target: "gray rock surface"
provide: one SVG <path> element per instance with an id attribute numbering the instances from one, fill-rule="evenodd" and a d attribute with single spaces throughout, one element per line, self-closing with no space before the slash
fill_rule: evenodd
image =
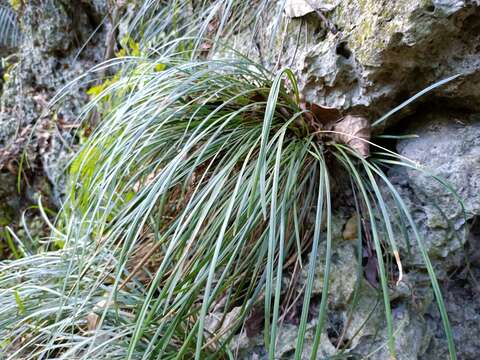
<path id="1" fill-rule="evenodd" d="M 480 199 L 478 195 L 480 191 L 480 114 L 467 115 L 453 112 L 449 114 L 430 112 L 411 119 L 405 119 L 405 132 L 419 135 L 415 138 L 399 141 L 397 149 L 400 154 L 422 165 L 429 171 L 447 181 L 456 189 L 458 195 L 463 201 L 468 218 L 480 214 Z M 438 206 L 443 209 L 447 218 L 455 224 L 462 222 L 462 213 L 457 201 L 451 196 L 450 191 L 441 184 L 430 177 L 409 169 L 407 173 L 409 185 L 416 191 L 423 192 L 425 196 L 435 199 Z M 432 226 L 436 225 L 435 220 L 431 220 Z"/>
<path id="2" fill-rule="evenodd" d="M 289 66 L 298 74 L 301 89 L 307 100 L 323 105 L 337 107 L 347 111 L 364 111 L 373 118 L 379 116 L 416 92 L 437 81 L 457 73 L 463 73 L 463 77 L 436 91 L 435 95 L 452 104 L 475 110 L 480 110 L 479 89 L 475 85 L 480 79 L 480 61 L 478 43 L 480 39 L 480 4 L 474 0 L 420 0 L 408 1 L 368 0 L 356 1 L 342 0 L 329 7 L 330 11 L 322 11 L 329 23 L 326 23 L 314 12 L 291 19 L 287 29 L 276 28 L 280 2 L 273 2 L 269 11 L 264 12 L 261 28 L 252 34 L 247 32 L 239 35 L 236 43 L 240 48 L 243 41 L 252 37 L 256 39 L 257 47 L 243 50 L 260 59 L 267 67 Z"/>
<path id="3" fill-rule="evenodd" d="M 355 1 L 341 0 L 330 2 L 315 1 L 311 3 L 320 10 L 320 14 L 308 10 L 306 6 L 288 10 L 291 17 L 286 28 L 276 26 L 281 2 L 273 2 L 263 16 L 258 29 L 251 28 L 237 35 L 234 45 L 240 48 L 252 37 L 256 40 L 257 47 L 242 49 L 271 69 L 289 66 L 297 74 L 301 91 L 307 100 L 318 104 L 340 108 L 346 113 L 357 112 L 364 113 L 373 121 L 412 95 L 439 80 L 458 73 L 463 75 L 452 82 L 439 88 L 391 118 L 386 125 L 391 133 L 418 134 L 418 138 L 399 141 L 395 150 L 452 184 L 465 204 L 465 214 L 448 189 L 433 179 L 416 171 L 402 168 L 391 168 L 389 177 L 403 197 L 418 227 L 443 288 L 460 359 L 476 359 L 480 353 L 478 337 L 466 334 L 478 334 L 479 298 L 478 287 L 469 283 L 479 277 L 478 264 L 472 262 L 470 274 L 464 275 L 471 240 L 470 229 L 480 211 L 480 99 L 480 2 L 465 0 L 425 0 L 403 1 L 369 0 Z M 405 272 L 404 281 L 391 289 L 397 335 L 396 344 L 399 359 L 442 359 L 448 356 L 445 338 L 422 258 L 411 235 L 411 249 L 399 232 L 397 239 Z M 338 320 L 329 332 L 340 331 L 347 322 L 345 312 L 352 299 L 352 282 L 355 278 L 353 258 L 348 245 L 341 245 L 333 251 L 344 260 L 334 263 L 329 300 L 330 311 Z M 347 348 L 351 355 L 364 356 L 385 344 L 386 338 L 382 304 Z M 361 293 L 356 314 L 346 332 L 346 340 L 354 335 L 350 332 L 361 324 L 371 310 L 371 299 L 376 293 L 370 289 Z M 384 346 L 372 356 L 378 359 L 389 358 Z M 448 280 L 452 271 L 464 273 L 463 279 Z M 322 292 L 322 277 L 315 284 L 316 295 Z"/>
<path id="4" fill-rule="evenodd" d="M 86 93 L 88 85 L 80 85 L 73 88 L 54 109 L 49 107 L 49 103 L 56 93 L 75 78 L 85 73 L 93 66 L 103 60 L 105 49 L 105 32 L 109 22 L 105 18 L 105 26 L 97 28 L 106 15 L 106 1 L 31 0 L 27 2 L 19 2 L 16 10 L 22 37 L 17 49 L 12 49 L 13 54 L 4 60 L 3 77 L 4 81 L 0 101 L 0 161 L 1 191 L 8 195 L 8 200 L 4 200 L 0 194 L 2 213 L 14 213 L 1 226 L 9 225 L 17 229 L 17 220 L 24 209 L 42 196 L 44 205 L 51 209 L 59 205 L 64 189 L 64 172 L 66 163 L 71 155 L 72 133 L 78 126 L 77 115 L 89 99 Z M 20 179 L 21 192 L 17 192 L 17 179 Z M 95 79 L 91 74 L 86 80 Z M 13 202 L 15 206 L 8 205 Z"/>
<path id="5" fill-rule="evenodd" d="M 430 112 L 403 120 L 406 133 L 417 134 L 418 138 L 399 141 L 397 148 L 399 153 L 424 167 L 428 172 L 448 182 L 456 191 L 464 206 L 464 210 L 458 199 L 451 195 L 451 191 L 442 184 L 426 174 L 410 169 L 396 169 L 391 172 L 392 180 L 398 184 L 407 200 L 421 231 L 426 246 L 430 255 L 435 259 L 443 259 L 443 268 L 458 266 L 462 261 L 462 257 L 457 256 L 467 240 L 468 228 L 468 221 L 480 214 L 480 142 L 480 116 L 453 112 L 443 113 Z"/>
<path id="6" fill-rule="evenodd" d="M 468 114 L 451 111 L 447 113 L 430 112 L 424 115 L 416 115 L 410 119 L 406 119 L 405 132 L 419 134 L 418 138 L 401 141 L 397 146 L 399 153 L 425 166 L 434 174 L 443 178 L 455 188 L 465 207 L 465 214 L 454 197 L 450 195 L 448 190 L 430 177 L 421 175 L 410 170 L 404 171 L 404 183 L 410 190 L 410 199 L 416 220 L 419 225 L 428 250 L 436 265 L 438 275 L 445 278 L 444 291 L 447 309 L 452 325 L 454 337 L 460 359 L 476 359 L 480 351 L 480 342 L 471 335 L 480 333 L 480 306 L 478 281 L 480 273 L 479 250 L 480 240 L 478 222 L 480 211 L 480 120 L 479 114 Z M 445 357 L 448 352 L 444 333 L 437 308 L 433 303 L 428 310 L 425 318 L 433 332 L 432 340 L 422 359 L 436 359 Z M 426 205 L 433 202 L 436 206 Z M 447 275 L 453 271 L 453 276 Z"/>
<path id="7" fill-rule="evenodd" d="M 468 103 L 470 108 L 479 109 L 478 88 L 464 84 L 472 84 L 478 81 L 480 74 L 477 44 L 480 36 L 479 7 L 474 2 L 464 1 L 366 1 L 359 2 L 343 1 L 332 13 L 329 18 L 341 31 L 335 35 L 329 33 L 324 41 L 300 56 L 298 62 L 299 70 L 302 74 L 303 90 L 308 98 L 327 105 L 340 107 L 345 109 L 362 106 L 373 108 L 379 113 L 386 111 L 404 97 L 440 79 L 460 72 L 465 73 L 464 79 L 438 91 L 437 95 L 454 98 L 457 103 L 464 105 Z"/>
<path id="8" fill-rule="evenodd" d="M 330 308 L 342 308 L 351 301 L 354 294 L 355 287 L 359 277 L 358 270 L 358 264 L 355 246 L 352 242 L 341 242 L 333 248 L 331 271 L 333 275 L 329 284 L 329 304 Z M 312 292 L 314 296 L 320 296 L 323 289 L 324 264 L 325 252 L 324 246 L 320 252 L 319 258 L 322 260 L 318 262 L 316 273 L 318 277 L 315 281 Z M 303 287 L 306 283 L 309 266 L 305 266 L 302 272 L 302 276 L 298 286 Z"/>
<path id="9" fill-rule="evenodd" d="M 472 280 L 465 275 L 453 278 L 450 283 L 446 286 L 445 293 L 447 308 L 452 326 L 454 338 L 459 359 L 477 359 L 480 352 L 480 344 L 477 336 L 480 332 L 480 302 L 478 299 L 480 292 L 477 280 Z M 427 326 L 432 330 L 433 334 L 431 341 L 425 353 L 421 358 L 423 360 L 433 360 L 445 358 L 445 356 L 448 352 L 444 332 L 437 309 L 432 304 L 432 306 L 426 317 L 427 321 Z M 479 273 L 477 268 L 474 276 L 478 279 Z"/>

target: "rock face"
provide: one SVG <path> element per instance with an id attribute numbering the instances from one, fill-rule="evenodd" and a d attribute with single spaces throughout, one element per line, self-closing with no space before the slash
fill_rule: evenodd
<path id="1" fill-rule="evenodd" d="M 72 144 L 72 130 L 78 126 L 76 117 L 88 100 L 85 87 L 80 86 L 69 92 L 58 107 L 51 109 L 49 103 L 57 91 L 98 63 L 102 61 L 104 56 L 105 36 L 108 26 L 99 27 L 100 23 L 107 13 L 106 1 L 83 1 L 75 2 L 59 0 L 33 0 L 26 2 L 17 2 L 15 8 L 22 36 L 17 48 L 12 56 L 6 60 L 6 66 L 3 70 L 4 78 L 3 90 L 1 98 L 0 127 L 0 169 L 2 178 L 1 189 L 9 197 L 5 197 L 0 193 L 0 212 L 12 212 L 17 214 L 1 225 L 15 226 L 14 218 L 18 217 L 24 207 L 37 201 L 38 196 L 42 196 L 45 205 L 53 210 L 58 205 L 63 191 L 63 173 L 70 151 L 68 144 Z M 20 178 L 20 192 L 17 191 L 17 177 Z"/>
<path id="2" fill-rule="evenodd" d="M 415 194 L 417 203 L 430 203 L 434 205 L 417 206 L 417 222 L 422 224 L 423 230 L 423 235 L 431 256 L 444 259 L 450 257 L 454 252 L 459 251 L 467 239 L 465 231 L 465 221 L 469 221 L 480 214 L 480 143 L 480 116 L 452 112 L 448 114 L 431 112 L 425 115 L 420 115 L 410 119 L 406 119 L 406 132 L 418 134 L 418 138 L 400 141 L 397 147 L 400 154 L 423 165 L 433 173 L 450 183 L 456 191 L 464 206 L 464 212 L 458 200 L 453 197 L 447 188 L 430 177 L 419 174 L 410 170 L 404 172 L 404 180 Z"/>
<path id="3" fill-rule="evenodd" d="M 301 88 L 307 100 L 350 111 L 354 109 L 365 111 L 372 116 L 379 116 L 410 95 L 443 78 L 459 73 L 464 74 L 461 78 L 437 91 L 436 95 L 451 104 L 475 110 L 480 109 L 479 90 L 475 85 L 480 77 L 480 65 L 478 44 L 480 37 L 480 11 L 478 1 L 444 0 L 419 0 L 409 1 L 367 0 L 357 1 L 339 0 L 312 2 L 326 18 L 327 23 L 315 12 L 300 11 L 305 16 L 292 18 L 286 30 L 276 30 L 278 40 L 271 42 L 271 35 L 276 27 L 279 2 L 272 2 L 271 9 L 264 16 L 265 31 L 256 31 L 257 49 L 244 49 L 268 66 L 283 65 L 293 68 L 299 77 Z M 253 35 L 240 34 L 238 38 L 246 38 Z M 290 3 L 306 3 L 301 0 Z M 289 15 L 296 11 L 287 11 Z"/>
<path id="4" fill-rule="evenodd" d="M 69 142 L 71 129 L 75 124 L 76 116 L 88 99 L 85 88 L 79 87 L 67 95 L 58 110 L 50 111 L 48 104 L 57 91 L 103 59 L 104 38 L 99 33 L 89 40 L 90 36 L 99 25 L 102 18 L 106 13 L 106 8 L 94 3 L 84 2 L 74 6 L 69 1 L 49 0 L 45 2 L 30 1 L 28 5 L 22 5 L 18 10 L 23 39 L 18 50 L 18 62 L 7 69 L 8 79 L 4 85 L 4 91 L 1 99 L 3 111 L 0 115 L 0 143 L 3 147 L 3 159 L 0 155 L 1 165 L 15 159 L 28 142 L 31 149 L 28 153 L 34 171 L 42 171 L 51 183 L 55 193 L 61 190 L 61 167 L 66 158 L 65 143 Z"/>
<path id="5" fill-rule="evenodd" d="M 465 74 L 463 79 L 439 91 L 438 95 L 447 98 L 452 98 L 458 104 L 468 104 L 469 108 L 478 110 L 480 106 L 478 89 L 470 85 L 478 81 L 480 76 L 478 52 L 477 44 L 480 38 L 480 9 L 471 1 L 373 1 L 367 0 L 358 2 L 344 1 L 337 6 L 329 18 L 340 30 L 336 35 L 328 33 L 324 41 L 303 53 L 297 63 L 302 74 L 303 89 L 307 98 L 319 100 L 327 105 L 347 109 L 353 107 L 368 107 L 378 114 L 390 109 L 403 97 L 416 91 L 440 79 L 460 72 Z"/>
<path id="6" fill-rule="evenodd" d="M 471 339 L 468 334 L 479 333 L 480 306 L 478 280 L 479 273 L 478 250 L 479 243 L 478 224 L 480 209 L 480 115 L 452 111 L 439 113 L 432 110 L 427 114 L 416 115 L 406 120 L 405 132 L 418 134 L 418 138 L 400 141 L 397 147 L 399 153 L 423 165 L 436 175 L 446 180 L 456 189 L 459 198 L 463 200 L 464 210 L 459 204 L 458 200 L 451 196 L 445 187 L 430 177 L 420 175 L 411 171 L 404 171 L 403 185 L 410 189 L 410 200 L 425 243 L 431 257 L 437 266 L 437 275 L 445 278 L 444 287 L 446 295 L 447 310 L 451 320 L 456 344 L 461 359 L 474 359 L 479 355 L 480 345 L 477 339 Z M 425 317 L 434 333 L 429 349 L 424 355 L 423 359 L 434 359 L 441 358 L 447 353 L 445 339 L 437 309 L 432 304 Z M 454 272 L 453 278 L 448 279 L 447 274 Z"/>
<path id="7" fill-rule="evenodd" d="M 452 185 L 465 205 L 464 212 L 458 200 L 438 181 L 408 169 L 393 166 L 389 173 L 390 181 L 396 185 L 420 230 L 426 248 L 442 283 L 460 359 L 478 358 L 480 341 L 475 337 L 468 338 L 467 333 L 477 333 L 480 301 L 478 284 L 475 279 L 478 274 L 478 263 L 470 262 L 472 243 L 479 235 L 471 236 L 473 224 L 478 223 L 480 206 L 480 92 L 480 2 L 464 0 L 418 0 L 408 1 L 364 0 L 313 1 L 287 0 L 286 12 L 291 18 L 285 28 L 278 27 L 276 17 L 281 9 L 281 2 L 272 2 L 269 10 L 264 13 L 260 30 L 251 29 L 237 35 L 236 44 L 241 47 L 242 40 L 253 37 L 258 47 L 244 50 L 271 69 L 288 66 L 297 74 L 301 91 L 307 101 L 342 109 L 346 113 L 363 113 L 373 121 L 425 87 L 454 74 L 462 74 L 459 78 L 439 88 L 391 118 L 382 129 L 397 134 L 417 134 L 418 138 L 405 139 L 390 145 L 402 155 L 418 163 L 431 173 L 444 179 Z M 438 359 L 448 357 L 444 333 L 421 256 L 415 243 L 410 247 L 397 235 L 405 273 L 404 282 L 392 290 L 393 311 L 397 328 L 396 344 L 399 359 Z M 378 359 L 389 358 L 384 346 L 386 339 L 384 332 L 374 330 L 384 327 L 381 302 L 372 313 L 371 299 L 376 297 L 376 291 L 363 279 L 358 318 L 350 322 L 359 326 L 369 312 L 373 314 L 355 339 L 347 330 L 344 339 L 351 340 L 348 353 L 354 358 L 364 356 L 379 348 L 372 356 Z M 334 265 L 329 305 L 336 322 L 329 325 L 329 345 L 336 345 L 334 333 L 342 330 L 347 324 L 345 309 L 352 304 L 351 290 L 354 261 L 340 261 Z M 338 240 L 336 249 L 337 257 L 352 258 L 344 241 Z M 321 278 L 316 285 L 316 293 L 321 293 Z M 346 222 L 350 214 L 345 214 L 342 221 Z M 288 352 L 278 357 L 289 358 Z"/>

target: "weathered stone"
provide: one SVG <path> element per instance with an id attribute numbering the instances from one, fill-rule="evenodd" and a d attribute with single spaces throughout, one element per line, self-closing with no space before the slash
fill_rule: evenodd
<path id="1" fill-rule="evenodd" d="M 18 219 L 24 208 L 33 202 L 41 195 L 46 207 L 59 206 L 64 190 L 65 167 L 72 153 L 69 147 L 73 142 L 72 132 L 78 125 L 77 116 L 89 99 L 86 93 L 87 85 L 80 83 L 63 93 L 63 100 L 53 110 L 49 104 L 56 93 L 77 77 L 86 73 L 89 69 L 103 60 L 105 40 L 103 27 L 97 28 L 103 20 L 108 25 L 108 19 L 104 20 L 106 13 L 106 0 L 72 2 L 61 0 L 34 0 L 27 2 L 20 2 L 16 8 L 22 37 L 15 55 L 9 58 L 3 71 L 4 80 L 1 98 L 0 127 L 0 191 L 5 191 L 10 199 L 4 202 L 0 216 L 5 219 L 11 214 L 1 225 L 10 225 L 21 232 L 21 228 L 16 228 Z M 20 176 L 21 193 L 17 192 L 17 180 Z M 94 75 L 90 74 L 84 80 L 89 81 L 94 80 Z M 15 206 L 9 205 L 11 201 L 15 202 Z M 23 173 L 17 174 L 21 167 Z"/>
<path id="2" fill-rule="evenodd" d="M 258 335 L 249 339 L 245 334 L 238 335 L 232 345 L 232 349 L 237 349 L 240 359 L 268 359 L 267 352 L 264 346 L 264 339 L 262 335 Z M 298 329 L 297 325 L 288 324 L 284 324 L 280 326 L 277 338 L 278 339 L 275 356 L 276 359 L 286 359 L 284 360 L 294 359 L 295 351 L 297 343 Z M 302 359 L 309 359 L 312 349 L 315 331 L 315 321 L 311 321 L 307 325 L 305 336 L 304 348 L 302 354 Z M 320 345 L 317 354 L 318 358 L 323 358 L 331 356 L 335 354 L 335 348 L 329 340 L 325 331 L 321 335 Z"/>
<path id="3" fill-rule="evenodd" d="M 480 352 L 480 344 L 477 336 L 480 332 L 480 308 L 478 280 L 480 273 L 478 266 L 469 274 L 465 272 L 459 276 L 455 276 L 449 283 L 444 292 L 447 310 L 451 324 L 454 340 L 456 347 L 458 359 L 467 360 L 473 360 L 477 359 Z M 423 360 L 433 360 L 447 358 L 448 351 L 444 328 L 439 314 L 435 304 L 432 304 L 429 312 L 426 318 L 428 319 L 428 327 L 432 329 L 433 335 L 432 339 L 425 354 L 420 358 Z M 475 245 L 480 245 L 478 238 Z"/>
<path id="4" fill-rule="evenodd" d="M 453 105 L 480 110 L 480 99 L 478 87 L 474 85 L 480 80 L 480 50 L 477 45 L 480 39 L 480 5 L 478 1 L 460 0 L 422 0 L 408 1 L 364 0 L 356 2 L 343 0 L 324 13 L 328 23 L 313 11 L 302 17 L 290 20 L 286 29 L 278 26 L 279 8 L 282 2 L 273 2 L 264 14 L 261 29 L 252 34 L 247 31 L 238 35 L 235 45 L 252 56 L 259 58 L 264 65 L 271 69 L 289 66 L 298 74 L 301 90 L 307 100 L 322 105 L 340 108 L 346 111 L 364 111 L 374 118 L 381 115 L 408 97 L 441 79 L 461 72 L 463 76 L 435 91 L 434 95 Z M 242 48 L 242 39 L 252 38 L 256 39 L 257 48 Z"/>
<path id="5" fill-rule="evenodd" d="M 329 284 L 329 303 L 331 308 L 342 307 L 349 303 L 352 298 L 359 275 L 359 270 L 355 246 L 352 242 L 341 242 L 334 246 L 331 265 L 331 276 Z M 316 276 L 313 288 L 313 294 L 317 296 L 322 293 L 323 287 L 323 278 L 325 262 L 325 247 L 323 246 L 320 251 L 316 272 Z M 303 269 L 300 285 L 305 284 L 309 267 L 307 263 Z"/>
<path id="6" fill-rule="evenodd" d="M 15 191 L 16 185 L 15 177 L 11 176 L 11 174 L 5 173 L 0 173 L 0 227 L 9 225 L 15 217 L 19 207 L 20 207 L 20 200 Z"/>
<path id="7" fill-rule="evenodd" d="M 30 170 L 40 176 L 43 172 L 53 185 L 54 192 L 58 205 L 63 191 L 63 176 L 65 164 L 70 152 L 66 144 L 71 144 L 71 127 L 78 123 L 77 116 L 89 99 L 85 87 L 79 84 L 65 92 L 62 102 L 54 111 L 50 108 L 49 103 L 57 92 L 103 59 L 104 49 L 104 41 L 102 29 L 90 38 L 100 23 L 95 23 L 96 19 L 100 21 L 106 14 L 95 13 L 96 10 L 105 10 L 105 2 L 82 2 L 74 6 L 69 2 L 58 0 L 39 1 L 35 0 L 19 8 L 20 25 L 24 36 L 19 48 L 18 61 L 8 70 L 8 78 L 3 87 L 3 94 L 1 98 L 2 108 L 0 115 L 0 154 L 9 155 L 9 161 L 25 149 L 28 153 Z M 90 75 L 85 80 L 92 80 L 94 75 Z M 19 142 L 19 133 L 24 139 Z M 2 163 L 0 168 L 6 165 Z"/>
<path id="8" fill-rule="evenodd" d="M 431 332 L 428 331 L 427 324 L 420 315 L 410 309 L 405 304 L 401 303 L 393 309 L 393 312 L 395 348 L 397 353 L 397 360 L 407 360 L 418 359 L 419 356 L 424 354 L 431 337 Z M 384 323 L 380 321 L 367 323 L 362 331 L 358 341 L 352 352 L 359 353 L 372 359 L 384 360 L 390 357 L 387 345 L 388 339 L 384 330 Z"/>
<path id="9" fill-rule="evenodd" d="M 63 1 L 53 0 L 41 1 L 33 1 L 26 7 L 22 14 L 22 25 L 26 38 L 30 41 L 34 47 L 43 52 L 52 54 L 56 52 L 65 52 L 69 50 L 75 40 L 75 31 L 74 20 L 68 12 L 69 8 Z"/>
<path id="10" fill-rule="evenodd" d="M 407 124 L 405 132 L 417 134 L 418 138 L 409 139 L 400 141 L 397 148 L 399 153 L 409 159 L 414 161 L 431 173 L 447 181 L 452 188 L 447 187 L 430 176 L 413 169 L 407 169 L 392 171 L 392 180 L 398 184 L 407 201 L 421 232 L 426 247 L 430 255 L 436 258 L 441 258 L 446 260 L 445 266 L 455 260 L 452 256 L 455 252 L 461 250 L 466 240 L 466 222 L 473 217 L 480 214 L 480 146 L 480 117 L 476 115 L 466 115 L 459 113 L 441 114 L 432 112 L 425 115 L 418 115 L 404 120 Z M 458 197 L 452 196 L 451 188 L 456 190 Z M 465 206 L 465 214 L 460 205 L 459 198 Z"/>
<path id="11" fill-rule="evenodd" d="M 329 34 L 324 41 L 301 55 L 298 62 L 301 73 L 303 89 L 308 99 L 330 106 L 345 108 L 369 107 L 369 111 L 374 110 L 378 115 L 392 107 L 401 99 L 440 79 L 456 73 L 465 73 L 465 78 L 437 91 L 437 95 L 451 98 L 455 103 L 468 104 L 470 108 L 479 109 L 478 90 L 469 85 L 478 81 L 480 75 L 477 44 L 479 39 L 478 4 L 461 1 L 444 1 L 440 2 L 418 1 L 366 1 L 358 2 L 343 1 L 329 18 L 342 30 L 338 35 Z"/>
<path id="12" fill-rule="evenodd" d="M 330 11 L 334 9 L 338 4 L 340 0 L 287 0 L 285 4 L 285 12 L 287 16 L 292 17 L 300 17 L 315 11 Z"/>
<path id="13" fill-rule="evenodd" d="M 406 126 L 405 132 L 418 135 L 419 137 L 400 141 L 397 148 L 400 154 L 416 162 L 433 174 L 442 178 L 450 183 L 463 201 L 468 218 L 480 214 L 480 157 L 480 115 L 468 115 L 453 112 L 449 114 L 430 112 L 428 114 L 416 116 L 405 120 Z M 424 193 L 426 197 L 432 198 L 445 214 L 448 219 L 457 225 L 463 225 L 462 213 L 457 199 L 451 196 L 451 190 L 446 187 L 426 174 L 419 174 L 416 170 L 407 169 L 408 181 L 415 191 Z M 441 225 L 442 221 L 435 219 L 430 219 L 431 228 Z"/>

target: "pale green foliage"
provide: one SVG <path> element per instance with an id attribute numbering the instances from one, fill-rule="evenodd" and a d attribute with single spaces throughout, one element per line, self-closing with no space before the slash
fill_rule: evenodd
<path id="1" fill-rule="evenodd" d="M 18 45 L 20 40 L 21 34 L 19 27 L 18 22 L 16 15 L 12 10 L 12 9 L 5 6 L 0 6 L 0 45 L 5 47 L 14 48 Z"/>

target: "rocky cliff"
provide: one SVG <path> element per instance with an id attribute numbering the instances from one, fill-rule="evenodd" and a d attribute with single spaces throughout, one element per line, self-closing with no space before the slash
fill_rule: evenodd
<path id="1" fill-rule="evenodd" d="M 272 43 L 269 36 L 275 28 L 275 17 L 281 2 L 274 3 L 257 27 L 237 35 L 238 45 L 246 38 L 254 38 L 258 47 L 244 50 L 268 67 L 290 66 L 298 76 L 301 90 L 307 100 L 325 106 L 340 108 L 346 113 L 361 113 L 374 121 L 412 95 L 441 79 L 457 74 L 461 76 L 418 101 L 389 120 L 384 131 L 388 133 L 419 136 L 387 144 L 403 155 L 418 162 L 453 185 L 464 202 L 466 216 L 458 202 L 443 186 L 430 177 L 420 176 L 416 172 L 398 168 L 391 169 L 389 175 L 409 204 L 442 283 L 460 359 L 475 359 L 480 353 L 480 343 L 469 335 L 480 333 L 479 269 L 480 183 L 480 89 L 477 84 L 480 78 L 480 3 L 476 1 L 439 0 L 389 1 L 362 1 L 287 1 L 288 26 L 278 30 L 277 41 Z M 407 277 L 392 295 L 394 317 L 398 320 L 397 343 L 399 359 L 445 359 L 447 353 L 441 325 L 418 249 L 399 240 Z M 348 330 L 343 334 L 345 325 L 355 329 L 370 315 L 370 320 L 353 342 L 353 348 L 363 356 L 371 351 L 373 359 L 386 359 L 385 336 L 377 333 L 385 326 L 381 311 L 375 304 L 379 300 L 367 285 L 358 304 L 357 314 L 350 318 L 347 310 L 352 302 L 356 265 L 351 246 L 338 231 L 330 303 L 331 313 L 330 326 L 323 341 L 323 356 L 333 355 L 339 340 L 346 341 L 352 336 Z M 287 359 L 294 350 L 295 324 L 285 327 L 283 336 L 288 339 L 282 348 Z M 344 214 L 344 220 L 338 219 L 341 229 L 352 214 Z M 252 345 L 252 340 L 242 339 L 246 348 Z"/>

